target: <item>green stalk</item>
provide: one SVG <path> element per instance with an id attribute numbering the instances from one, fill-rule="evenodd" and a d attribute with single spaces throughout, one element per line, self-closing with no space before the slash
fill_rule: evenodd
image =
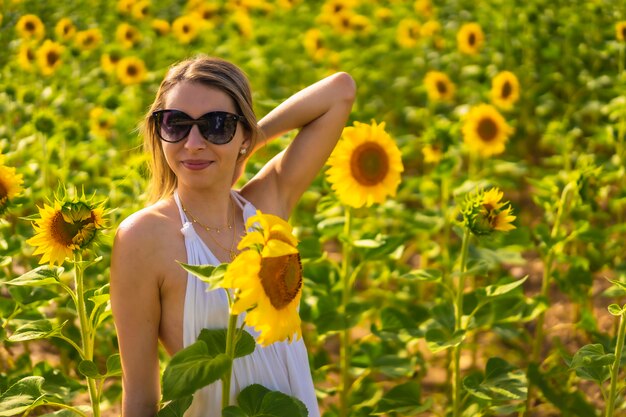
<path id="1" fill-rule="evenodd" d="M 619 331 L 618 329 L 614 362 L 611 369 L 611 379 L 610 388 L 605 417 L 613 417 L 614 410 L 617 391 L 617 385 L 621 358 L 624 345 L 624 340 L 626 332 L 626 312 L 622 311 L 620 318 Z"/>
<path id="2" fill-rule="evenodd" d="M 235 340 L 237 333 L 237 324 L 238 314 L 230 314 L 229 318 L 227 331 L 225 352 L 231 360 L 231 362 L 226 373 L 222 379 L 222 409 L 230 405 L 230 391 L 232 372 L 232 361 L 234 360 L 235 344 Z"/>
<path id="3" fill-rule="evenodd" d="M 351 292 L 350 271 L 351 251 L 352 245 L 350 240 L 351 224 L 351 211 L 349 207 L 345 207 L 345 214 L 343 251 L 343 255 L 341 271 L 342 287 L 342 301 L 341 310 L 344 315 L 345 323 L 345 327 L 340 334 L 340 368 L 341 372 L 340 399 L 340 417 L 346 417 L 348 414 L 348 398 L 350 387 L 350 377 L 349 373 L 350 359 L 350 330 L 347 321 L 347 306 L 350 299 Z"/>
<path id="4" fill-rule="evenodd" d="M 462 243 L 460 269 L 458 285 L 455 304 L 455 331 L 462 330 L 464 326 L 462 321 L 463 309 L 463 299 L 465 283 L 465 276 L 466 264 L 468 252 L 470 236 L 470 229 L 466 225 L 464 232 Z M 462 345 L 461 342 L 453 348 L 453 376 L 452 381 L 453 385 L 452 389 L 453 409 L 453 417 L 459 417 L 461 414 L 461 391 L 460 386 L 461 382 L 460 361 L 460 356 Z"/>
<path id="5" fill-rule="evenodd" d="M 548 299 L 549 295 L 550 281 L 556 249 L 554 245 L 549 248 L 544 263 L 544 268 L 542 277 L 541 298 Z M 531 356 L 531 363 L 536 363 L 540 360 L 541 348 L 543 343 L 544 331 L 545 312 L 541 312 L 538 317 L 536 331 L 534 338 Z M 558 205 L 556 217 L 550 234 L 551 240 L 556 238 L 561 224 L 568 196 L 574 185 L 571 181 L 563 189 Z M 530 407 L 533 400 L 535 388 L 529 380 L 528 385 L 525 410 L 519 414 L 527 417 L 530 416 Z"/>
<path id="6" fill-rule="evenodd" d="M 84 277 L 84 271 L 82 261 L 82 256 L 78 251 L 74 258 L 74 269 L 77 306 L 76 304 L 79 319 L 81 336 L 82 356 L 83 360 L 93 361 L 93 352 L 94 348 L 93 337 L 93 332 L 90 321 L 88 320 L 85 302 Z M 93 417 L 100 417 L 99 394 L 94 379 L 86 376 L 88 387 L 89 395 L 93 411 Z"/>

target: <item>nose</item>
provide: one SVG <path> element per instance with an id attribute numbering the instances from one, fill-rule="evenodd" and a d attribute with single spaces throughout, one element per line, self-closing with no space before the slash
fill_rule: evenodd
<path id="1" fill-rule="evenodd" d="M 185 142 L 185 147 L 189 149 L 204 149 L 207 145 L 206 141 L 202 136 L 197 125 L 193 125 L 191 129 Z"/>

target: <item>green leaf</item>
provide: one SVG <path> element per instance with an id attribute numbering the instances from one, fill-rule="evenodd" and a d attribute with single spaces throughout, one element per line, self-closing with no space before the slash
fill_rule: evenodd
<path id="1" fill-rule="evenodd" d="M 192 404 L 193 396 L 189 395 L 169 402 L 162 408 L 157 412 L 157 417 L 183 417 L 185 412 Z"/>
<path id="2" fill-rule="evenodd" d="M 476 292 L 479 298 L 484 298 L 482 297 L 491 298 L 501 296 L 509 293 L 517 288 L 523 284 L 527 280 L 528 276 L 526 276 L 518 280 L 510 283 L 499 285 L 491 285 L 486 287 L 480 291 Z"/>
<path id="3" fill-rule="evenodd" d="M 122 375 L 122 371 L 120 355 L 116 353 L 111 355 L 107 358 L 106 365 L 107 371 L 104 377 L 109 377 L 118 376 Z"/>
<path id="4" fill-rule="evenodd" d="M 242 390 L 239 394 L 237 398 L 237 402 L 239 406 L 247 415 L 254 416 L 260 411 L 263 399 L 270 390 L 262 385 L 258 384 L 252 384 Z"/>
<path id="5" fill-rule="evenodd" d="M 430 399 L 423 404 L 421 400 L 421 389 L 420 384 L 410 381 L 396 386 L 392 388 L 386 393 L 383 396 L 376 406 L 375 410 L 370 414 L 377 415 L 395 412 L 405 415 L 417 415 L 429 409 L 432 403 Z"/>
<path id="6" fill-rule="evenodd" d="M 181 350 L 173 356 L 163 375 L 162 392 L 162 396 L 164 401 L 172 400 L 191 395 L 200 388 L 204 387 L 221 378 L 231 367 L 231 360 L 226 354 L 219 354 L 214 357 L 209 354 L 207 344 L 202 341 L 198 341 L 193 344 Z"/>
<path id="7" fill-rule="evenodd" d="M 39 267 L 5 283 L 9 285 L 24 286 L 33 286 L 37 287 L 42 286 L 59 284 L 61 274 L 64 270 L 64 268 L 45 265 Z"/>
<path id="8" fill-rule="evenodd" d="M 608 306 L 608 310 L 610 314 L 616 316 L 620 316 L 624 314 L 625 311 L 626 313 L 626 304 L 623 308 L 621 307 L 617 304 L 612 304 Z"/>
<path id="9" fill-rule="evenodd" d="M 190 265 L 185 263 L 179 262 L 183 269 L 193 274 L 201 280 L 207 283 L 211 289 L 216 288 L 222 281 L 228 265 L 224 263 L 217 266 L 211 265 Z"/>
<path id="10" fill-rule="evenodd" d="M 92 408 L 88 406 L 78 406 L 76 407 L 72 407 L 72 409 L 65 409 L 50 413 L 45 414 L 38 417 L 76 417 L 81 415 L 79 411 L 87 415 L 92 411 Z"/>
<path id="11" fill-rule="evenodd" d="M 431 282 L 438 281 L 442 278 L 442 272 L 437 269 L 416 269 L 400 276 L 401 279 L 413 279 L 421 281 Z"/>
<path id="12" fill-rule="evenodd" d="M 494 357 L 489 359 L 486 365 L 484 377 L 481 373 L 476 373 L 463 379 L 463 385 L 470 394 L 480 399 L 497 402 L 501 402 L 513 400 L 517 400 L 521 401 L 526 399 L 527 391 L 527 383 L 525 374 L 520 370 L 512 366 L 507 362 L 500 358 Z"/>
<path id="13" fill-rule="evenodd" d="M 305 405 L 299 400 L 295 398 L 278 391 L 271 391 L 264 396 L 259 412 L 258 416 L 291 417 L 308 417 L 308 411 Z"/>
<path id="14" fill-rule="evenodd" d="M 99 372 L 97 365 L 93 361 L 89 360 L 82 360 L 78 366 L 78 371 L 83 375 L 87 377 L 95 379 L 99 379 L 103 377 Z"/>
<path id="15" fill-rule="evenodd" d="M 222 411 L 222 417 L 247 417 L 250 415 L 245 413 L 242 409 L 236 406 L 226 406 Z"/>
<path id="16" fill-rule="evenodd" d="M 61 331 L 67 322 L 67 320 L 61 324 L 56 325 L 50 320 L 45 319 L 41 320 L 36 320 L 28 323 L 18 328 L 8 339 L 9 341 L 14 342 L 47 338 L 54 337 L 61 334 Z"/>
<path id="17" fill-rule="evenodd" d="M 13 416 L 24 412 L 34 407 L 43 403 L 44 394 L 42 392 L 42 386 L 45 378 L 37 376 L 30 376 L 20 380 L 6 390 L 0 397 L 0 416 Z"/>
<path id="18" fill-rule="evenodd" d="M 569 365 L 570 369 L 574 369 L 579 377 L 585 379 L 592 380 L 600 384 L 610 378 L 610 370 L 611 366 L 615 360 L 615 355 L 604 353 L 604 347 L 600 344 L 590 344 L 582 347 L 575 353 Z"/>
<path id="19" fill-rule="evenodd" d="M 197 339 L 206 343 L 210 357 L 225 353 L 227 329 L 203 329 Z M 237 358 L 248 355 L 254 352 L 256 345 L 254 338 L 246 331 L 242 330 L 235 346 L 235 358 Z"/>
<path id="20" fill-rule="evenodd" d="M 434 353 L 456 346 L 462 342 L 465 338 L 465 331 L 459 330 L 451 334 L 448 332 L 441 328 L 432 328 L 427 330 L 425 336 L 429 350 Z"/>

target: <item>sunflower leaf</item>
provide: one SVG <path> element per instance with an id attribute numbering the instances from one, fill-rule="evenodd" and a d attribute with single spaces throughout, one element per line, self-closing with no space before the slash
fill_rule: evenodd
<path id="1" fill-rule="evenodd" d="M 8 338 L 9 341 L 14 342 L 48 338 L 56 336 L 61 334 L 61 331 L 67 322 L 65 320 L 62 324 L 55 325 L 51 320 L 43 319 L 41 320 L 36 320 L 28 323 L 16 329 L 14 333 Z"/>
<path id="2" fill-rule="evenodd" d="M 198 339 L 207 345 L 209 355 L 214 356 L 225 353 L 226 339 L 227 329 L 203 329 L 199 334 Z M 247 331 L 243 330 L 238 339 L 235 348 L 235 358 L 237 358 L 251 354 L 255 350 L 256 344 L 255 340 Z"/>
<path id="3" fill-rule="evenodd" d="M 190 406 L 194 397 L 190 395 L 171 401 L 158 411 L 157 417 L 183 417 L 184 413 Z"/>
<path id="4" fill-rule="evenodd" d="M 42 392 L 42 386 L 45 381 L 43 377 L 37 376 L 30 376 L 20 380 L 6 390 L 0 397 L 0 416 L 12 416 L 20 414 L 43 403 L 44 399 L 44 395 Z"/>
<path id="5" fill-rule="evenodd" d="M 191 395 L 199 389 L 210 384 L 219 379 L 229 370 L 232 363 L 231 359 L 225 354 L 219 354 L 213 358 L 210 354 L 207 345 L 202 341 L 197 341 L 174 355 L 163 374 L 162 383 L 162 399 L 165 401 L 176 399 Z"/>
<path id="6" fill-rule="evenodd" d="M 179 262 L 182 268 L 191 273 L 197 277 L 201 280 L 209 284 L 210 289 L 216 288 L 222 281 L 226 272 L 228 264 L 221 264 L 217 266 L 211 265 L 190 265 L 185 263 Z"/>
<path id="7" fill-rule="evenodd" d="M 271 391 L 264 396 L 258 414 L 254 414 L 258 416 L 293 417 L 308 417 L 308 411 L 305 405 L 299 400 L 295 398 L 278 391 Z"/>
<path id="8" fill-rule="evenodd" d="M 420 385 L 411 381 L 396 386 L 392 388 L 384 395 L 377 405 L 376 408 L 372 414 L 376 415 L 385 414 L 392 412 L 397 412 L 408 415 L 415 415 L 423 412 L 430 408 L 432 401 L 421 402 L 421 390 Z"/>
<path id="9" fill-rule="evenodd" d="M 33 286 L 37 287 L 41 286 L 58 284 L 60 281 L 60 276 L 64 269 L 64 268 L 45 265 L 39 267 L 5 283 L 9 285 L 22 286 Z"/>
<path id="10" fill-rule="evenodd" d="M 270 391 L 270 390 L 262 385 L 258 384 L 252 384 L 241 391 L 237 397 L 237 401 L 239 406 L 247 415 L 252 416 L 257 414 L 260 410 L 263 399 Z"/>

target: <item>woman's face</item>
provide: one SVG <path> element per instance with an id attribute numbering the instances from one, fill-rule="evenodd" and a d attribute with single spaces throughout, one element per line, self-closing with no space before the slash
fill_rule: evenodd
<path id="1" fill-rule="evenodd" d="M 248 147 L 248 141 L 245 137 L 243 127 L 239 121 L 234 138 L 226 144 L 217 145 L 210 142 L 201 135 L 197 125 L 193 125 L 187 137 L 177 143 L 161 142 L 166 161 L 178 179 L 178 188 L 184 187 L 201 189 L 226 187 L 230 188 L 240 149 Z M 235 106 L 231 98 L 223 91 L 203 84 L 184 81 L 176 85 L 166 94 L 164 109 L 173 109 L 182 111 L 194 119 L 213 111 L 222 111 L 237 114 Z"/>

